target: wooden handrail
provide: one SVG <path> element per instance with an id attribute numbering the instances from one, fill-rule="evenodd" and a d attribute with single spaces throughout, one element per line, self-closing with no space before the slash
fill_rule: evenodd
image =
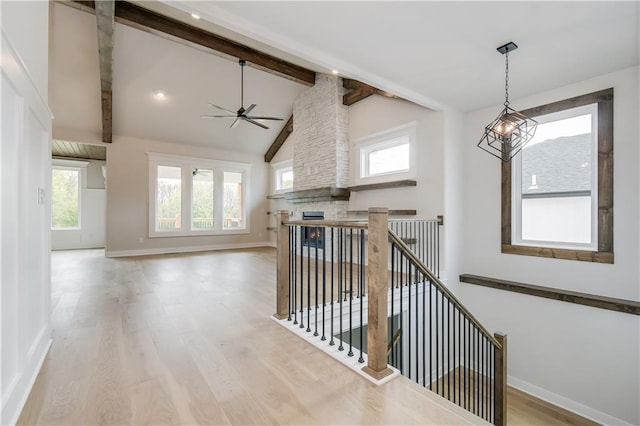
<path id="1" fill-rule="evenodd" d="M 402 240 L 400 237 L 391 230 L 388 230 L 389 237 L 393 243 L 397 245 L 403 253 L 423 275 L 427 276 L 431 282 L 435 284 L 437 288 L 445 294 L 449 300 L 453 302 L 454 306 L 458 308 L 491 343 L 499 349 L 502 349 L 502 345 L 462 304 L 440 279 L 435 276 L 412 251 Z"/>
<path id="2" fill-rule="evenodd" d="M 289 226 L 297 226 L 318 227 L 341 228 L 339 227 L 347 228 L 368 229 L 368 222 L 355 220 L 351 221 L 347 220 L 346 221 L 330 220 L 285 220 L 287 221 L 282 221 L 282 225 Z"/>

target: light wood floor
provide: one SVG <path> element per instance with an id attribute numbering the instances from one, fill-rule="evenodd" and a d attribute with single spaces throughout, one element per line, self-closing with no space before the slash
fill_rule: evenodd
<path id="1" fill-rule="evenodd" d="M 384 386 L 377 387 L 270 320 L 275 304 L 275 249 L 254 250 L 155 256 L 121 259 L 105 259 L 99 250 L 54 252 L 52 256 L 52 306 L 53 344 L 19 420 L 19 424 L 476 424 L 476 418 L 402 377 Z"/>
<path id="2" fill-rule="evenodd" d="M 402 376 L 379 388 L 270 320 L 275 304 L 275 249 L 250 250 L 114 259 L 105 259 L 101 250 L 64 251 L 52 253 L 52 312 L 53 344 L 19 420 L 19 424 L 446 424 L 480 424 L 480 420 Z M 581 424 L 574 419 L 553 414 L 552 408 L 510 395 L 509 424 Z"/>

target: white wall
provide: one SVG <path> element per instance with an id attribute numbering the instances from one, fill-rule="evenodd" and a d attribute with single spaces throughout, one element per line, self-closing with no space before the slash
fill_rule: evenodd
<path id="1" fill-rule="evenodd" d="M 357 192 L 352 192 L 349 204 L 349 210 L 365 210 L 369 207 L 387 207 L 391 209 L 416 209 L 418 217 L 432 219 L 444 212 L 444 189 L 443 185 L 444 175 L 443 114 L 403 101 L 377 96 L 372 96 L 349 107 L 349 152 L 355 152 L 354 142 L 361 138 L 415 121 L 417 136 L 417 186 Z M 351 160 L 349 173 L 351 183 L 358 172 L 358 164 Z"/>
<path id="2" fill-rule="evenodd" d="M 106 161 L 92 160 L 83 160 L 84 164 L 90 163 L 82 168 L 80 196 L 80 230 L 52 230 L 51 243 L 53 250 L 96 248 L 101 248 L 105 247 L 106 209 L 106 197 L 105 180 L 102 173 L 102 167 L 106 165 Z M 72 165 L 74 160 L 65 160 L 65 164 Z M 56 164 L 55 158 L 52 163 Z"/>
<path id="3" fill-rule="evenodd" d="M 465 170 L 463 196 L 464 217 L 462 222 L 463 248 L 459 272 L 485 276 L 636 301 L 640 300 L 638 265 L 640 254 L 638 237 L 639 209 L 638 160 L 639 147 L 638 66 L 512 102 L 514 108 L 523 109 L 607 88 L 614 87 L 614 241 L 615 265 L 502 254 L 500 247 L 500 162 L 475 147 L 484 127 L 502 107 L 497 106 L 470 113 L 466 116 L 466 134 L 462 142 L 461 152 Z M 463 284 L 458 284 L 455 291 L 489 329 L 505 331 L 509 337 L 509 380 L 512 385 L 604 423 L 640 423 L 640 318 L 636 316 Z"/>
<path id="4" fill-rule="evenodd" d="M 15 424 L 51 344 L 50 317 L 50 195 L 51 179 L 50 156 L 51 114 L 47 105 L 47 78 L 48 2 L 21 3 L 2 2 L 2 73 L 1 77 L 2 109 L 2 129 L 0 155 L 0 204 L 1 262 L 0 285 L 0 319 L 1 323 L 0 350 L 0 366 L 1 424 Z"/>
<path id="5" fill-rule="evenodd" d="M 265 163 L 262 156 L 189 145 L 145 140 L 115 135 L 112 145 L 108 147 L 107 199 L 106 248 L 106 256 L 118 256 L 228 248 L 253 247 L 267 245 L 269 240 L 267 232 L 267 196 L 269 185 L 269 165 Z M 163 153 L 202 158 L 243 162 L 252 164 L 249 191 L 248 215 L 250 232 L 246 234 L 228 235 L 148 238 L 148 229 L 149 169 L 147 152 Z"/>

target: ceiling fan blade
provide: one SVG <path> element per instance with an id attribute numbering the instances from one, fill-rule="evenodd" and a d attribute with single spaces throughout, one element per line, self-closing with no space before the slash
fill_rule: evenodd
<path id="1" fill-rule="evenodd" d="M 230 128 L 235 128 L 239 124 L 240 118 L 235 118 L 237 119 L 231 124 Z"/>
<path id="2" fill-rule="evenodd" d="M 232 118 L 237 117 L 236 115 L 200 115 L 201 118 Z"/>
<path id="3" fill-rule="evenodd" d="M 244 117 L 243 119 L 253 124 L 263 128 L 265 129 L 269 129 L 270 128 L 266 126 L 247 117 Z"/>
<path id="4" fill-rule="evenodd" d="M 243 112 L 244 115 L 248 115 L 252 109 L 256 107 L 256 104 L 252 104 L 244 111 Z"/>
<path id="5" fill-rule="evenodd" d="M 235 114 L 237 113 L 234 111 L 229 110 L 223 107 L 210 103 L 208 104 L 213 107 L 230 113 Z"/>
<path id="6" fill-rule="evenodd" d="M 271 117 L 255 116 L 246 117 L 249 118 L 247 119 L 260 120 L 274 120 L 283 121 L 283 118 Z"/>

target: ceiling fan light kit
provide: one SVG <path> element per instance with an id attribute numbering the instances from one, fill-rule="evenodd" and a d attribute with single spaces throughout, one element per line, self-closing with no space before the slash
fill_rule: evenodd
<path id="1" fill-rule="evenodd" d="M 509 52 L 519 48 L 515 43 L 510 42 L 497 48 L 498 52 L 505 55 L 505 97 L 504 108 L 498 117 L 485 127 L 485 131 L 480 141 L 477 146 L 495 157 L 500 159 L 504 162 L 508 162 L 534 137 L 538 122 L 509 107 L 508 86 L 508 79 L 509 65 L 508 58 Z"/>
<path id="2" fill-rule="evenodd" d="M 245 121 L 265 129 L 269 129 L 269 127 L 255 120 L 270 120 L 283 121 L 283 118 L 260 116 L 250 116 L 249 114 L 256 106 L 256 104 L 251 104 L 246 110 L 244 107 L 244 68 L 246 65 L 246 61 L 240 58 L 239 63 L 241 70 L 241 107 L 235 112 L 220 106 L 210 103 L 208 105 L 231 114 L 223 115 L 201 115 L 202 118 L 235 118 L 235 119 L 229 128 L 234 128 L 238 125 L 240 121 Z"/>

